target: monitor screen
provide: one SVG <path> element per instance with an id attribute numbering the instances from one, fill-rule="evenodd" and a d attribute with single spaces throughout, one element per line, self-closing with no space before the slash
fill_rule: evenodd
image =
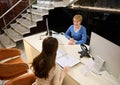
<path id="1" fill-rule="evenodd" d="M 90 46 L 90 55 L 95 58 L 97 56 L 101 57 L 105 62 L 104 67 L 106 71 L 109 71 L 107 72 L 111 74 L 115 77 L 118 78 L 120 75 L 120 46 L 117 45 L 104 38 L 97 34 L 93 32 L 91 33 Z"/>

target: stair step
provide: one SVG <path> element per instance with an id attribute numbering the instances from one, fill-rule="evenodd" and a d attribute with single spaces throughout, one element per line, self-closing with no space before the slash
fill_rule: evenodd
<path id="1" fill-rule="evenodd" d="M 15 42 L 22 40 L 23 36 L 13 30 L 14 29 L 8 28 L 10 29 L 6 29 L 4 30 L 7 35 Z"/>
<path id="2" fill-rule="evenodd" d="M 43 19 L 44 18 L 40 15 L 38 15 L 32 14 L 32 15 L 28 13 L 23 13 L 22 16 L 23 17 L 29 20 L 31 20 L 31 16 L 32 16 L 32 20 L 36 22 L 38 21 L 42 21 Z"/>
<path id="3" fill-rule="evenodd" d="M 54 5 L 53 4 L 45 3 L 41 3 L 37 4 L 33 4 L 32 7 L 33 8 L 43 9 L 48 10 L 54 9 Z"/>
<path id="4" fill-rule="evenodd" d="M 58 7 L 65 7 L 69 5 L 69 3 L 67 3 L 67 0 L 65 1 L 58 1 L 54 2 L 54 6 L 55 8 Z"/>
<path id="5" fill-rule="evenodd" d="M 2 45 L 6 48 L 11 48 L 16 47 L 16 43 L 11 40 L 6 34 L 1 34 L 0 37 L 0 41 Z"/>
<path id="6" fill-rule="evenodd" d="M 37 26 L 35 22 L 32 22 L 26 19 L 22 18 L 20 18 L 16 19 L 17 22 L 26 27 L 30 29 L 30 28 L 35 27 Z"/>
<path id="7" fill-rule="evenodd" d="M 55 3 L 56 0 L 52 0 L 52 2 L 49 0 L 37 0 L 37 4 L 52 4 L 53 2 L 54 1 Z M 58 1 L 60 0 L 57 0 Z"/>
<path id="8" fill-rule="evenodd" d="M 32 14 L 41 15 L 41 16 L 48 15 L 49 14 L 48 10 L 38 9 L 31 9 Z M 27 9 L 27 12 L 30 12 L 30 9 Z"/>
<path id="9" fill-rule="evenodd" d="M 10 25 L 14 30 L 22 35 L 29 33 L 30 33 L 30 29 L 27 29 L 27 28 L 23 26 L 18 23 L 12 23 L 14 24 L 10 24 Z"/>
<path id="10" fill-rule="evenodd" d="M 54 4 L 54 2 L 56 2 L 55 0 L 51 1 L 50 0 L 37 0 L 37 4 L 41 5 L 41 6 L 46 6 L 47 5 L 48 6 L 48 5 L 52 5 L 54 7 L 53 3 Z M 57 2 L 58 2 L 58 1 Z"/>
<path id="11" fill-rule="evenodd" d="M 57 7 L 66 7 L 67 6 L 74 1 L 75 2 L 77 1 L 75 0 L 54 0 L 51 2 L 52 1 L 48 1 L 44 0 L 46 1 L 37 0 L 37 4 L 43 4 L 41 3 L 46 4 L 53 4 L 54 8 Z"/>

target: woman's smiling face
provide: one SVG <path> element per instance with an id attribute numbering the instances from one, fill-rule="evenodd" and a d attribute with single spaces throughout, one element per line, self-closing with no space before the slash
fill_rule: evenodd
<path id="1" fill-rule="evenodd" d="M 74 18 L 73 21 L 73 25 L 74 23 L 75 28 L 79 28 L 81 23 L 80 21 Z"/>

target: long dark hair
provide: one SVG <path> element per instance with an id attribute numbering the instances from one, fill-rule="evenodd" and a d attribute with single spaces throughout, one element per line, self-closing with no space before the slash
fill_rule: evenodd
<path id="1" fill-rule="evenodd" d="M 51 68 L 55 66 L 56 53 L 58 46 L 58 42 L 56 38 L 50 37 L 48 37 L 44 39 L 42 45 L 42 52 L 36 57 L 34 59 L 32 64 L 35 75 L 40 78 L 46 78 L 44 79 L 48 78 L 49 74 L 49 72 L 51 69 Z"/>

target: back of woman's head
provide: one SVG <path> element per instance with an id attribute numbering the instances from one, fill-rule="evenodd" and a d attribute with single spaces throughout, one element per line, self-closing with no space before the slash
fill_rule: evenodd
<path id="1" fill-rule="evenodd" d="M 42 52 L 39 54 L 41 55 L 39 55 L 35 58 L 34 59 L 32 64 L 35 75 L 40 78 L 46 78 L 44 79 L 48 78 L 49 74 L 48 76 L 50 69 L 51 71 L 51 68 L 55 66 L 56 53 L 58 46 L 58 42 L 56 38 L 50 37 L 48 37 L 44 39 L 42 45 Z"/>
<path id="2" fill-rule="evenodd" d="M 42 49 L 44 50 L 41 50 L 47 54 L 52 54 L 56 53 L 58 46 L 58 42 L 56 38 L 50 37 L 48 37 L 43 40 Z"/>

